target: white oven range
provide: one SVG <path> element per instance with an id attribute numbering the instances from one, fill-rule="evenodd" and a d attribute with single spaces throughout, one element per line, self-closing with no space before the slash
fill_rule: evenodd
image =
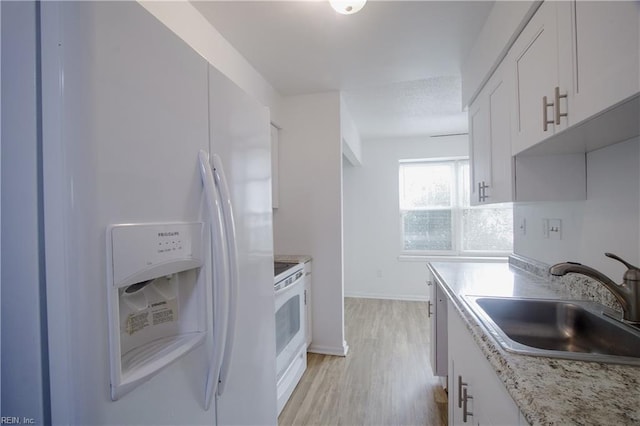
<path id="1" fill-rule="evenodd" d="M 305 278 L 303 263 L 296 263 L 274 262 L 275 278 L 274 288 L 275 292 L 276 330 L 276 364 L 278 415 L 280 413 L 306 369 L 306 358 L 304 282 Z"/>

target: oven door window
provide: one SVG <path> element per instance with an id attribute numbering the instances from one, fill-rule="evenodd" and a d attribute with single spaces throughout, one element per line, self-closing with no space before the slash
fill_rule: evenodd
<path id="1" fill-rule="evenodd" d="M 278 357 L 281 353 L 294 338 L 300 330 L 300 321 L 301 317 L 300 306 L 300 295 L 296 294 L 290 298 L 280 307 L 276 313 L 276 347 Z"/>

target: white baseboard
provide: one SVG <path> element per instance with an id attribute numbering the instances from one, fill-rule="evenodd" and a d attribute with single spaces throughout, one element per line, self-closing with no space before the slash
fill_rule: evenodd
<path id="1" fill-rule="evenodd" d="M 313 343 L 308 347 L 307 352 L 326 355 L 342 356 L 343 357 L 347 355 L 349 347 L 344 341 L 342 347 L 325 346 L 315 345 Z"/>
<path id="2" fill-rule="evenodd" d="M 361 292 L 345 292 L 344 297 L 361 298 L 379 299 L 392 300 L 415 301 L 428 301 L 429 299 L 427 295 L 401 295 L 393 294 L 395 295 L 377 293 Z"/>

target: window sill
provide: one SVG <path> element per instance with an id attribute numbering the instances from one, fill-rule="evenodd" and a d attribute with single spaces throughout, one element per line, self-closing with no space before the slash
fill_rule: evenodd
<path id="1" fill-rule="evenodd" d="M 441 255 L 398 255 L 398 261 L 403 262 L 421 262 L 440 261 L 463 262 L 497 263 L 505 263 L 509 260 L 507 255 L 501 256 L 463 256 Z"/>

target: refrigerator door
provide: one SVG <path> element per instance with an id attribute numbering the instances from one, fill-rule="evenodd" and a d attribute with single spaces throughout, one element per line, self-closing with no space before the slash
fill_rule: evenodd
<path id="1" fill-rule="evenodd" d="M 211 341 L 197 347 L 118 400 L 112 402 L 110 395 L 108 335 L 106 229 L 111 224 L 162 222 L 204 222 L 204 199 L 197 158 L 200 149 L 208 149 L 209 132 L 207 64 L 203 59 L 136 2 L 41 2 L 43 156 L 46 266 L 52 423 L 57 424 L 214 424 L 214 410 L 204 411 L 203 400 Z M 211 264 L 207 260 L 194 276 L 210 301 Z M 212 311 L 208 302 L 203 322 L 212 324 Z M 210 259 L 208 235 L 205 240 L 204 259 Z M 194 304 L 200 295 L 193 293 Z"/>
<path id="2" fill-rule="evenodd" d="M 275 311 L 273 283 L 273 250 L 271 192 L 270 127 L 268 110 L 259 104 L 214 68 L 209 66 L 210 153 L 218 155 L 224 168 L 234 215 L 238 265 L 237 300 L 235 326 L 229 333 L 233 333 L 232 355 L 228 350 L 223 360 L 222 377 L 225 383 L 217 402 L 217 419 L 219 424 L 248 424 L 257 425 L 277 423 L 275 356 Z"/>

